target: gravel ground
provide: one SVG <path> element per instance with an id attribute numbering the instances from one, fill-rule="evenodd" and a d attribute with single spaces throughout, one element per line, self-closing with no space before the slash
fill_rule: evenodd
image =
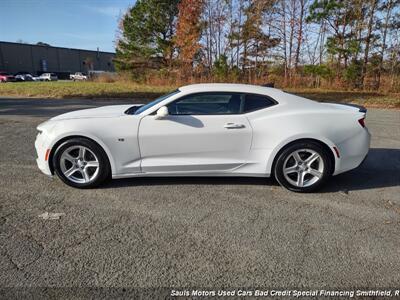
<path id="1" fill-rule="evenodd" d="M 75 100 L 44 100 L 0 99 L 0 287 L 123 287 L 127 288 L 182 287 L 206 287 L 311 288 L 398 287 L 400 280 L 400 111 L 368 110 L 367 124 L 372 134 L 372 148 L 366 161 L 360 168 L 333 178 L 320 193 L 298 194 L 286 191 L 271 180 L 257 178 L 151 178 L 115 180 L 101 188 L 92 190 L 79 190 L 68 187 L 57 179 L 50 179 L 40 173 L 35 164 L 34 142 L 36 134 L 36 126 L 47 118 L 66 111 L 111 103 L 107 101 Z M 37 216 L 45 212 L 66 213 L 57 220 L 43 220 Z"/>

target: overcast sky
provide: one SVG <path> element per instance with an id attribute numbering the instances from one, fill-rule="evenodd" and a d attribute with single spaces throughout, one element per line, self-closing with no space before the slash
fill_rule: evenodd
<path id="1" fill-rule="evenodd" d="M 114 51 L 114 43 L 117 30 L 119 16 L 130 6 L 136 1 L 134 0 L 0 0 L 0 41 L 4 41 L 15 42 L 21 40 L 28 43 L 44 42 L 54 46 L 88 49 L 95 50 L 99 47 L 101 51 Z"/>

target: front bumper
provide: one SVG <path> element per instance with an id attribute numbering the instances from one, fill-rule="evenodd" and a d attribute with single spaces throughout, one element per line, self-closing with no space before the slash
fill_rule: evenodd
<path id="1" fill-rule="evenodd" d="M 42 172 L 48 176 L 52 176 L 53 175 L 50 169 L 48 161 L 46 159 L 46 153 L 48 149 L 50 149 L 49 145 L 45 138 L 45 136 L 43 133 L 39 133 L 37 136 L 35 143 L 35 147 L 37 155 L 36 162 L 38 166 L 38 167 Z"/>

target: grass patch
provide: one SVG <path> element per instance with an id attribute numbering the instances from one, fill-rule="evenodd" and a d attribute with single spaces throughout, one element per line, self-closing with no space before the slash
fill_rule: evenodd
<path id="1" fill-rule="evenodd" d="M 56 81 L 58 82 L 21 82 L 0 84 L 0 97 L 43 98 L 57 98 L 61 99 L 70 98 L 103 98 L 107 99 L 120 98 L 152 98 L 168 92 L 172 91 L 175 87 L 142 85 L 128 82 L 119 82 L 111 83 L 86 81 L 88 82 Z"/>
<path id="2" fill-rule="evenodd" d="M 86 98 L 90 99 L 99 98 L 105 99 L 126 98 L 145 98 L 152 99 L 173 90 L 177 87 L 171 86 L 154 86 L 129 82 L 119 81 L 111 83 L 103 82 L 81 82 L 59 81 L 57 82 L 25 82 L 0 84 L 0 97 L 42 98 L 57 98 L 61 99 L 70 98 Z M 283 89 L 286 91 L 292 93 L 311 99 L 324 102 L 338 102 L 359 104 L 369 107 L 392 108 L 400 109 L 400 93 L 387 93 L 355 91 L 344 91 L 320 89 Z"/>

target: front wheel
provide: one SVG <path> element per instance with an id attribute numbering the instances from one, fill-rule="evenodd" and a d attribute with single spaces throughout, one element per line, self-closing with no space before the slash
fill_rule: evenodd
<path id="1" fill-rule="evenodd" d="M 324 147 L 317 143 L 313 142 L 300 142 L 289 146 L 281 152 L 277 159 L 274 170 L 275 176 L 279 184 L 292 191 L 299 192 L 312 192 L 321 186 L 330 176 L 332 172 L 332 164 L 329 156 Z"/>
<path id="2" fill-rule="evenodd" d="M 65 183 L 71 186 L 79 188 L 89 188 L 97 186 L 104 182 L 108 178 L 110 177 L 110 165 L 106 154 L 102 148 L 92 141 L 84 138 L 75 138 L 62 143 L 56 150 L 53 160 L 54 169 L 59 178 Z"/>

